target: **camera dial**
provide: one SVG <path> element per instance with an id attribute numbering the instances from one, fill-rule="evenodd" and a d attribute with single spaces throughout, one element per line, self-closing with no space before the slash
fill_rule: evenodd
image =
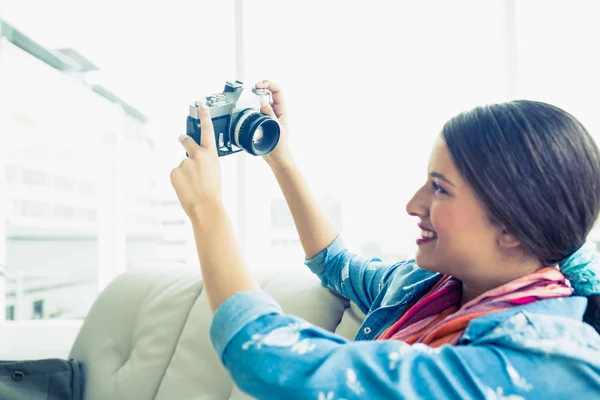
<path id="1" fill-rule="evenodd" d="M 206 104 L 210 107 L 221 105 L 226 103 L 226 96 L 220 93 L 216 93 L 214 94 L 206 97 Z"/>
<path id="2" fill-rule="evenodd" d="M 257 95 L 260 96 L 264 96 L 269 95 L 270 92 L 268 90 L 260 88 L 252 88 L 252 92 Z"/>

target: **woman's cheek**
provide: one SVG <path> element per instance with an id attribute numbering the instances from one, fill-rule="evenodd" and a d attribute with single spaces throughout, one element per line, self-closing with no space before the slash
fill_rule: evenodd
<path id="1" fill-rule="evenodd" d="M 448 216 L 447 212 L 442 204 L 437 204 L 433 203 L 430 209 L 430 220 L 432 227 L 438 235 L 443 234 L 446 230 Z"/>

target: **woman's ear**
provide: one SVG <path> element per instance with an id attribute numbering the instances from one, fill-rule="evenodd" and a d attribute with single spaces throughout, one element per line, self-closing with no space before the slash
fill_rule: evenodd
<path id="1" fill-rule="evenodd" d="M 500 232 L 500 236 L 499 237 L 498 242 L 501 247 L 509 249 L 509 248 L 513 248 L 517 247 L 521 244 L 520 242 L 515 236 L 508 232 L 506 228 L 502 228 Z"/>

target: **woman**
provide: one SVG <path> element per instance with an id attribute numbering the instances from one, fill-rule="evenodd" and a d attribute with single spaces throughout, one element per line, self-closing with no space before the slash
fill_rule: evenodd
<path id="1" fill-rule="evenodd" d="M 246 269 L 221 200 L 221 180 L 209 109 L 201 109 L 202 145 L 183 135 L 180 139 L 190 157 L 171 173 L 172 183 L 193 226 L 207 295 L 215 316 L 210 330 L 214 347 L 239 388 L 260 399 L 449 399 L 600 398 L 600 336 L 591 325 L 599 330 L 600 261 L 593 245 L 583 245 L 600 211 L 600 151 L 582 124 L 569 114 L 548 104 L 522 101 L 486 106 L 458 115 L 446 123 L 430 155 L 427 180 L 406 206 L 409 214 L 418 218 L 421 229 L 416 259 L 393 264 L 348 253 L 333 226 L 314 202 L 287 146 L 287 114 L 279 86 L 266 80 L 255 85 L 272 91 L 272 104 L 265 102 L 260 110 L 278 119 L 283 133 L 276 150 L 264 157 L 274 173 L 291 210 L 307 259 L 306 263 L 325 285 L 355 302 L 368 315 L 354 343 L 282 312 L 277 303 L 261 290 Z"/>

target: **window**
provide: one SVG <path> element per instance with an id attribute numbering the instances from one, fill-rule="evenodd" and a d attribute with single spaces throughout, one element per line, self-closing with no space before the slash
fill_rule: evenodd
<path id="1" fill-rule="evenodd" d="M 54 216 L 58 218 L 62 218 L 69 219 L 74 217 L 75 215 L 75 208 L 70 206 L 58 205 L 56 205 L 54 209 Z"/>
<path id="2" fill-rule="evenodd" d="M 42 300 L 38 300 L 33 303 L 33 308 L 32 319 L 43 319 L 44 317 L 44 301 Z"/>
<path id="3" fill-rule="evenodd" d="M 29 169 L 23 169 L 22 173 L 23 181 L 26 185 L 30 185 L 41 186 L 46 185 L 48 178 L 47 174 L 40 171 L 33 170 Z"/>
<path id="4" fill-rule="evenodd" d="M 424 179 L 429 149 L 445 121 L 456 113 L 483 103 L 505 101 L 517 95 L 552 101 L 578 116 L 591 132 L 600 132 L 600 123 L 594 99 L 600 88 L 596 52 L 600 35 L 591 3 L 492 0 L 488 1 L 433 2 L 282 2 L 273 0 L 202 2 L 188 0 L 166 4 L 137 1 L 81 4 L 75 0 L 38 1 L 32 14 L 30 1 L 6 0 L 0 3 L 0 17 L 3 24 L 0 51 L 0 112 L 5 174 L 9 212 L 0 216 L 0 224 L 6 227 L 6 251 L 0 259 L 7 267 L 6 293 L 7 315 L 19 320 L 40 316 L 44 318 L 82 318 L 100 290 L 124 269 L 150 261 L 196 261 L 192 232 L 169 182 L 168 173 L 186 155 L 178 141 L 190 103 L 204 95 L 222 90 L 225 80 L 236 79 L 234 4 L 244 5 L 243 59 L 236 65 L 248 86 L 261 79 L 277 80 L 284 86 L 291 124 L 290 145 L 313 191 L 352 249 L 394 260 L 414 255 L 415 220 L 404 213 L 405 204 Z M 282 195 L 261 158 L 237 155 L 221 159 L 224 201 L 234 226 L 243 229 L 248 264 L 260 268 L 280 268 L 281 264 L 302 262 L 302 251 Z M 9 37 L 26 36 L 37 46 L 35 51 Z M 199 33 L 211 33 L 199 52 Z M 71 47 L 57 58 L 55 49 Z M 139 8 L 143 6 L 145 18 L 139 18 Z M 125 247 L 127 258 L 118 256 Z"/>
<path id="5" fill-rule="evenodd" d="M 51 205 L 46 203 L 35 201 L 22 201 L 22 214 L 24 217 L 39 218 L 44 218 L 49 216 Z"/>
<path id="6" fill-rule="evenodd" d="M 563 108 L 578 118 L 600 143 L 600 116 L 597 111 L 597 98 L 600 91 L 600 59 L 597 55 L 600 42 L 600 26 L 596 22 L 599 8 L 596 2 L 548 2 L 541 0 L 535 0 L 524 2 L 516 2 L 516 31 L 518 39 L 519 96 L 549 102 Z"/>
<path id="7" fill-rule="evenodd" d="M 169 180 L 169 171 L 183 159 L 185 152 L 177 140 L 188 114 L 188 106 L 205 93 L 220 90 L 225 80 L 234 78 L 234 58 L 233 0 L 208 3 L 188 0 L 166 5 L 137 1 L 82 5 L 72 0 L 35 3 L 36 13 L 31 13 L 32 1 L 6 0 L 0 3 L 0 60 L 0 124 L 3 128 L 0 143 L 6 156 L 0 163 L 6 181 L 8 213 L 0 212 L 0 224 L 6 227 L 6 252 L 0 245 L 0 265 L 6 265 L 6 291 L 0 294 L 6 301 L 7 318 L 19 321 L 30 319 L 82 319 L 99 292 L 118 274 L 130 267 L 150 262 L 196 261 L 192 232 L 185 219 Z M 237 172 L 235 163 L 225 163 L 223 176 L 235 189 Z M 202 32 L 215 32 L 199 52 L 198 34 Z M 227 189 L 226 202 L 235 209 L 235 193 Z M 162 220 L 177 222 L 163 230 Z M 149 95 L 147 82 L 152 82 L 153 95 Z M 144 18 L 140 18 L 139 8 L 144 7 Z"/>
<path id="8" fill-rule="evenodd" d="M 80 189 L 82 193 L 87 194 L 94 194 L 95 190 L 95 185 L 91 183 L 87 182 L 81 182 L 80 185 Z"/>
<path id="9" fill-rule="evenodd" d="M 12 182 L 16 181 L 18 174 L 18 167 L 15 165 L 7 165 L 6 168 L 6 178 L 8 182 Z"/>
<path id="10" fill-rule="evenodd" d="M 597 52 L 600 47 L 600 26 L 597 22 L 598 2 L 572 2 L 562 1 L 548 2 L 541 0 L 516 2 L 516 28 L 518 40 L 519 97 L 548 102 L 562 108 L 580 120 L 594 138 L 600 145 L 600 115 L 597 107 L 600 90 L 600 59 Z M 592 240 L 600 241 L 600 225 L 598 223 L 589 235 Z"/>
<path id="11" fill-rule="evenodd" d="M 6 320 L 11 321 L 15 320 L 15 307 L 13 306 L 9 306 L 7 307 L 6 308 Z"/>
<path id="12" fill-rule="evenodd" d="M 72 191 L 74 186 L 75 186 L 75 181 L 72 179 L 67 177 L 57 176 L 56 176 L 54 180 L 54 185 L 56 189 L 61 190 L 68 191 Z"/>
<path id="13" fill-rule="evenodd" d="M 181 225 L 185 225 L 186 221 L 183 219 L 181 220 L 163 220 L 162 223 L 163 226 L 168 226 Z"/>
<path id="14" fill-rule="evenodd" d="M 435 8 L 428 2 L 319 2 L 317 8 L 298 3 L 262 0 L 245 3 L 246 80 L 251 83 L 265 78 L 280 82 L 285 90 L 291 127 L 290 144 L 301 168 L 317 198 L 328 198 L 336 200 L 324 206 L 331 218 L 341 220 L 339 224 L 348 246 L 356 251 L 378 248 L 382 257 L 407 257 L 414 253 L 414 237 L 418 231 L 416 221 L 405 213 L 404 207 L 424 178 L 430 149 L 444 122 L 454 114 L 482 103 L 508 100 L 506 17 L 505 1 L 487 1 L 435 2 Z M 280 238 L 282 225 L 289 224 L 281 193 L 269 171 L 260 160 L 250 159 L 247 164 L 248 186 L 262 190 L 249 190 L 247 207 L 251 264 L 276 268 L 283 263 L 303 262 L 297 252 L 279 253 L 270 265 L 262 261 L 263 255 L 281 243 L 289 244 L 289 238 Z M 254 22 L 268 19 L 266 24 Z"/>

